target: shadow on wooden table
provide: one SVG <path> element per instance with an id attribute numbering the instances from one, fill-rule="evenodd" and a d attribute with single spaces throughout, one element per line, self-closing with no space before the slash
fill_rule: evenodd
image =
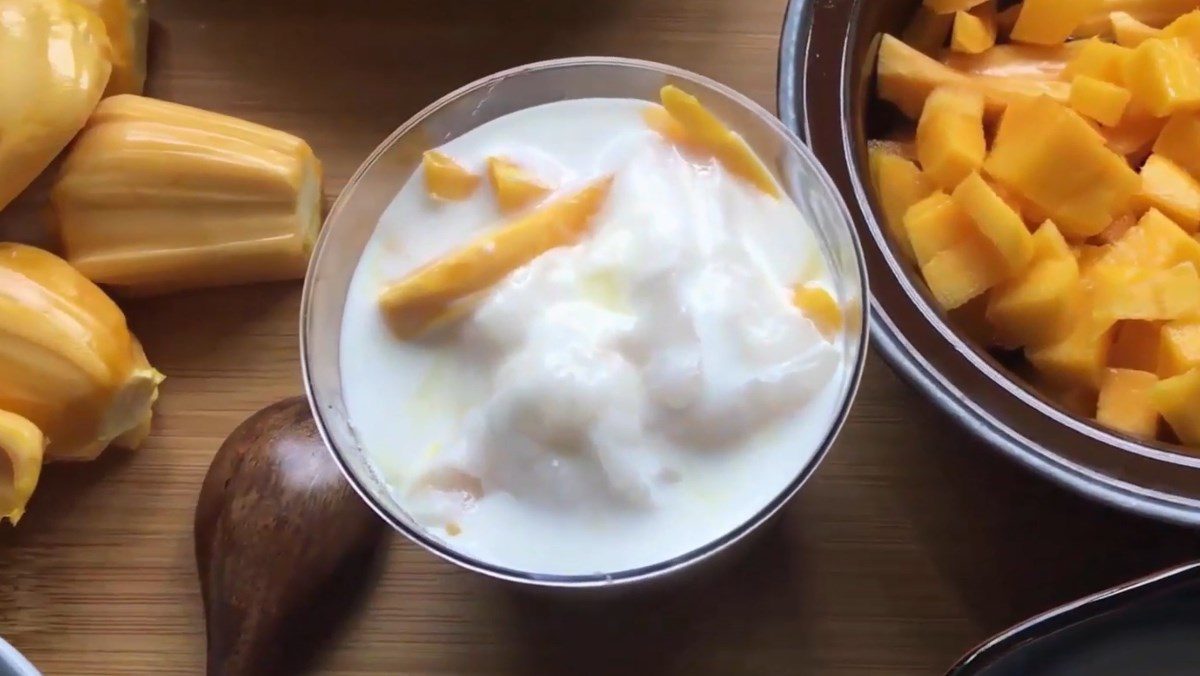
<path id="1" fill-rule="evenodd" d="M 779 667 L 780 636 L 770 635 L 780 624 L 762 621 L 766 618 L 804 619 L 799 607 L 805 593 L 802 587 L 806 577 L 800 567 L 807 554 L 798 554 L 796 545 L 783 542 L 788 530 L 776 523 L 728 560 L 691 578 L 668 582 L 662 588 L 636 589 L 617 597 L 574 600 L 514 593 L 507 600 L 519 640 L 518 672 L 541 675 L 707 673 L 768 673 Z M 792 644 L 803 641 L 800 635 L 809 635 L 793 622 L 787 626 L 798 634 Z"/>
<path id="2" fill-rule="evenodd" d="M 930 422 L 948 430 L 939 444 L 926 447 L 918 461 L 927 464 L 948 487 L 928 502 L 925 494 L 909 493 L 910 518 L 930 557 L 949 584 L 954 587 L 982 633 L 980 639 L 1055 606 L 1175 564 L 1200 557 L 1200 539 L 1195 532 L 1126 514 L 1076 495 L 1020 467 L 975 440 L 933 411 Z"/>

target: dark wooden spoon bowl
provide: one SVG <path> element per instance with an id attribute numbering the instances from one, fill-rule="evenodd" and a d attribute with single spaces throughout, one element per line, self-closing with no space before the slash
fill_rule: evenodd
<path id="1" fill-rule="evenodd" d="M 383 529 L 382 521 L 365 505 L 341 474 L 318 434 L 306 399 L 293 397 L 259 411 L 236 428 L 217 452 L 200 492 L 195 519 L 195 549 L 206 615 L 209 675 L 231 676 L 295 673 L 304 666 L 370 581 Z"/>

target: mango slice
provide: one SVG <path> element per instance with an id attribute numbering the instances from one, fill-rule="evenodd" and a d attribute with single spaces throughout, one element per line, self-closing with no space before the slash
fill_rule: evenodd
<path id="1" fill-rule="evenodd" d="M 931 93 L 922 112 L 917 131 L 917 152 L 923 172 L 944 190 L 951 190 L 969 175 L 981 168 L 987 152 L 984 124 L 984 99 L 979 93 L 968 89 L 942 87 Z"/>
<path id="2" fill-rule="evenodd" d="M 969 215 L 982 235 L 992 243 L 1000 254 L 1010 274 L 1021 272 L 1028 266 L 1033 254 L 1033 236 L 1026 227 L 1019 213 L 1009 206 L 978 173 L 973 173 L 958 185 L 951 196 L 961 209 Z"/>
<path id="3" fill-rule="evenodd" d="M 1006 275 L 1004 264 L 988 242 L 974 234 L 960 240 L 933 256 L 920 270 L 936 301 L 944 310 L 953 310 L 980 296 L 1002 281 Z"/>
<path id="4" fill-rule="evenodd" d="M 1028 271 L 996 288 L 990 295 L 987 316 L 1004 346 L 1013 347 L 1048 344 L 1065 336 L 1068 332 L 1082 293 L 1078 263 L 1072 257 L 1036 262 Z"/>
<path id="5" fill-rule="evenodd" d="M 1151 402 L 1183 443 L 1193 446 L 1200 446 L 1200 416 L 1195 403 L 1200 400 L 1200 369 L 1194 369 L 1181 375 L 1158 382 L 1151 390 Z"/>
<path id="6" fill-rule="evenodd" d="M 1191 263 L 1181 263 L 1168 269 L 1151 269 L 1109 265 L 1098 265 L 1087 274 L 1091 286 L 1095 315 L 1113 320 L 1128 320 L 1166 321 L 1200 316 L 1200 277 Z"/>
<path id="7" fill-rule="evenodd" d="M 793 303 L 806 316 L 812 321 L 826 338 L 832 339 L 841 331 L 844 322 L 841 308 L 831 294 L 823 288 L 813 285 L 804 285 L 796 288 L 793 294 Z"/>
<path id="8" fill-rule="evenodd" d="M 1170 322 L 1162 327 L 1157 345 L 1156 364 L 1156 371 L 1164 378 L 1174 377 L 1200 367 L 1200 320 L 1192 319 Z"/>
<path id="9" fill-rule="evenodd" d="M 1075 37 L 1087 37 L 1105 34 L 1111 27 L 1111 13 L 1122 12 L 1147 25 L 1156 28 L 1163 28 L 1181 15 L 1197 8 L 1197 0 L 1102 0 L 1099 7 L 1094 9 L 1075 31 Z"/>
<path id="10" fill-rule="evenodd" d="M 488 160 L 488 175 L 502 213 L 511 213 L 525 208 L 541 200 L 552 191 L 551 187 L 541 182 L 531 173 L 510 160 L 491 156 Z"/>
<path id="11" fill-rule="evenodd" d="M 1080 47 L 1066 67 L 1063 74 L 1066 79 L 1071 80 L 1080 76 L 1087 76 L 1119 86 L 1124 86 L 1126 66 L 1134 55 L 1134 50 L 1097 39 L 1093 39 L 1082 42 Z"/>
<path id="12" fill-rule="evenodd" d="M 650 128 L 668 141 L 679 146 L 685 146 L 692 142 L 685 127 L 663 107 L 657 104 L 653 104 L 644 109 L 642 114 L 643 120 Z"/>
<path id="13" fill-rule="evenodd" d="M 1101 385 L 1097 407 L 1096 420 L 1102 424 L 1122 432 L 1144 439 L 1154 439 L 1157 435 L 1159 415 L 1151 400 L 1150 393 L 1158 382 L 1156 374 L 1144 371 L 1120 369 L 1109 369 L 1105 372 Z"/>
<path id="14" fill-rule="evenodd" d="M 426 188 L 430 196 L 449 201 L 460 201 L 469 198 L 479 186 L 481 178 L 456 162 L 453 158 L 438 150 L 429 150 L 424 153 L 423 165 Z"/>
<path id="15" fill-rule="evenodd" d="M 870 167 L 886 227 L 895 239 L 906 256 L 912 260 L 914 254 L 904 224 L 904 216 L 910 207 L 929 196 L 936 189 L 913 162 L 882 149 L 872 148 L 869 152 Z"/>
<path id="16" fill-rule="evenodd" d="M 662 105 L 684 128 L 690 138 L 710 151 L 730 173 L 747 181 L 769 196 L 779 199 L 782 193 L 772 173 L 745 140 L 738 134 L 730 129 L 700 103 L 697 98 L 672 85 L 667 85 L 660 92 Z"/>
<path id="17" fill-rule="evenodd" d="M 1196 152 L 1200 145 L 1200 114 L 1189 112 L 1182 112 L 1174 115 L 1167 121 L 1153 147 L 1153 152 L 1173 162 L 1185 170 L 1194 178 L 1200 180 L 1200 152 Z"/>
<path id="18" fill-rule="evenodd" d="M 1200 61 L 1189 47 L 1175 40 L 1150 39 L 1144 42 L 1135 50 L 1125 67 L 1125 85 L 1132 94 L 1134 103 L 1157 117 L 1166 117 L 1178 111 L 1188 111 L 1200 108 Z"/>
<path id="19" fill-rule="evenodd" d="M 1113 338 L 1113 324 L 1109 322 L 1090 318 L 1090 306 L 1085 302 L 1080 304 L 1070 332 L 1060 340 L 1027 349 L 1025 355 L 1046 381 L 1058 387 L 1067 388 L 1081 388 L 1094 391 L 1099 387 L 1101 378 L 1106 365 Z"/>
<path id="20" fill-rule="evenodd" d="M 920 118 L 926 99 L 933 90 L 943 86 L 963 87 L 975 90 L 984 96 L 987 113 L 991 117 L 1001 114 L 1011 103 L 1044 95 L 1065 103 L 1069 96 L 1069 83 L 1045 79 L 1031 79 L 1020 77 L 971 77 L 927 56 L 891 35 L 884 35 L 880 44 L 877 67 L 877 85 L 879 97 L 896 105 L 904 114 L 913 119 Z"/>
<path id="21" fill-rule="evenodd" d="M 1106 147 L 1104 138 L 1076 113 L 1047 97 L 1012 105 L 1003 118 L 984 169 L 994 178 L 1043 210 L 1069 237 L 1086 238 L 1101 232 L 1129 205 L 1140 186 L 1140 179 L 1123 158 Z"/>
<path id="22" fill-rule="evenodd" d="M 948 194 L 937 190 L 926 198 L 913 205 L 905 214 L 903 222 L 905 231 L 916 261 L 919 266 L 924 266 L 935 256 L 963 239 L 974 236 L 975 228 L 969 216 Z"/>
<path id="23" fill-rule="evenodd" d="M 454 303 L 493 285 L 515 270 L 551 249 L 572 244 L 588 231 L 597 212 L 602 208 L 612 185 L 612 177 L 606 177 L 479 237 L 458 250 L 417 270 L 406 278 L 386 286 L 379 299 L 380 308 L 394 331 L 401 337 L 411 337 L 419 334 L 449 311 Z"/>
<path id="24" fill-rule="evenodd" d="M 1153 155 L 1148 158 L 1141 171 L 1142 186 L 1139 198 L 1143 204 L 1160 210 L 1177 224 L 1190 233 L 1195 233 L 1200 227 L 1200 184 L 1178 165 L 1159 155 Z"/>
<path id="25" fill-rule="evenodd" d="M 1060 45 L 1045 46 L 1014 44 L 997 45 L 979 54 L 966 54 L 954 52 L 944 52 L 940 58 L 943 64 L 968 76 L 981 76 L 987 78 L 1016 78 L 1033 80 L 1060 81 L 1069 64 L 1087 43 L 1083 42 L 1071 42 Z"/>
<path id="26" fill-rule="evenodd" d="M 1160 30 L 1146 24 L 1127 12 L 1114 12 L 1109 15 L 1112 33 L 1117 44 L 1124 47 L 1135 48 L 1145 41 L 1160 36 Z"/>
<path id="27" fill-rule="evenodd" d="M 990 12 L 973 13 L 965 11 L 958 11 L 955 15 L 951 38 L 951 49 L 957 52 L 969 54 L 978 54 L 986 51 L 995 45 L 997 37 L 997 28 L 995 18 L 994 6 L 986 5 L 993 8 Z"/>
<path id="28" fill-rule="evenodd" d="M 1071 108 L 1082 115 L 1109 127 L 1115 127 L 1120 123 L 1133 95 L 1125 88 L 1089 76 L 1081 75 L 1073 79 L 1070 97 Z"/>
<path id="29" fill-rule="evenodd" d="M 1200 270 L 1200 243 L 1191 237 L 1176 223 L 1156 209 L 1151 209 L 1122 237 L 1104 251 L 1100 263 L 1107 265 L 1118 265 L 1154 269 L 1163 269 L 1187 262 Z"/>
<path id="30" fill-rule="evenodd" d="M 46 440 L 40 429 L 27 419 L 14 413 L 0 410 L 0 524 L 6 519 L 15 526 L 25 512 L 25 508 L 37 485 L 43 462 Z"/>
<path id="31" fill-rule="evenodd" d="M 1103 0 L 1025 0 L 1011 35 L 1013 41 L 1049 45 L 1065 42 L 1091 13 L 1101 7 Z"/>

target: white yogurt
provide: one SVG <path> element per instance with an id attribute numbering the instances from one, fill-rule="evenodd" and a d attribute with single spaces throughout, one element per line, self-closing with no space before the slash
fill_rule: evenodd
<path id="1" fill-rule="evenodd" d="M 415 342 L 398 339 L 386 327 L 376 302 L 383 287 L 503 221 L 486 186 L 464 203 L 439 202 L 427 196 L 420 171 L 398 192 L 365 250 L 347 297 L 341 343 L 344 395 L 352 427 L 399 504 L 447 546 L 493 565 L 540 574 L 610 574 L 666 561 L 714 541 L 750 519 L 786 488 L 818 449 L 835 417 L 844 370 L 841 341 L 828 342 L 791 301 L 791 288 L 802 282 L 834 288 L 811 227 L 792 203 L 772 199 L 711 162 L 682 154 L 645 127 L 644 100 L 593 99 L 555 103 L 519 112 L 483 125 L 440 149 L 482 174 L 488 156 L 512 158 L 565 193 L 608 173 L 616 181 L 588 236 L 576 245 L 550 251 L 504 279 L 456 326 Z"/>

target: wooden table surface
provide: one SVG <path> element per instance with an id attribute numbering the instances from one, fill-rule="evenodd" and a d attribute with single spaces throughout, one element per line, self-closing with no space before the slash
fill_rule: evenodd
<path id="1" fill-rule="evenodd" d="M 1022 618 L 1088 592 L 1200 555 L 1195 534 L 1149 523 L 1086 502 L 1019 470 L 958 431 L 874 358 L 849 425 L 828 459 L 779 523 L 727 571 L 684 587 L 599 604 L 528 598 L 456 569 L 394 536 L 380 577 L 361 611 L 336 637 L 320 668 L 327 673 L 534 674 L 612 672 L 628 674 L 938 674 L 971 646 Z M 331 200 L 373 146 L 428 101 L 474 78 L 524 62 L 567 55 L 610 54 L 666 61 L 724 81 L 773 109 L 777 45 L 785 0 L 422 0 L 153 0 L 152 95 L 246 117 L 305 136 L 324 160 Z M 132 325 L 155 365 L 167 374 L 152 438 L 137 454 L 112 452 L 92 465 L 50 467 L 21 527 L 0 529 L 0 633 L 49 674 L 200 673 L 204 657 L 203 625 L 192 550 L 192 509 L 210 458 L 226 434 L 251 411 L 300 390 L 296 330 L 300 283 L 194 293 L 125 305 Z M 42 195 L 36 188 L 0 218 L 0 239 L 36 239 Z"/>

